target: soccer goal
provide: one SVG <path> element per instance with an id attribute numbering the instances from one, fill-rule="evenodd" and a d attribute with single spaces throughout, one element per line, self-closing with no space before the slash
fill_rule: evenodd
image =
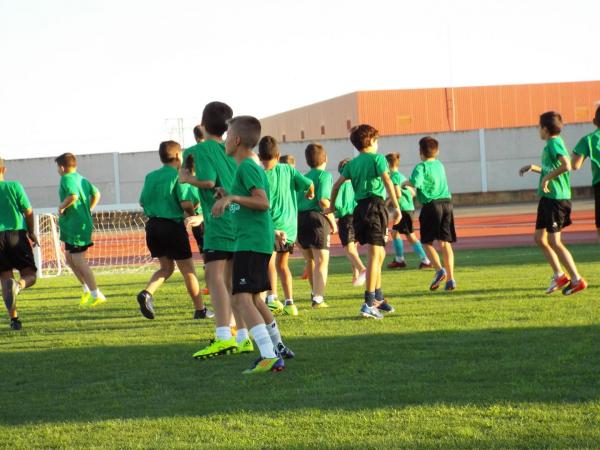
<path id="1" fill-rule="evenodd" d="M 94 245 L 88 249 L 87 256 L 90 266 L 97 272 L 104 273 L 134 272 L 148 270 L 152 261 L 145 242 L 145 226 L 146 218 L 138 205 L 119 206 L 117 210 L 114 205 L 98 206 L 93 214 L 94 228 L 93 237 Z M 70 272 L 65 260 L 64 250 L 59 238 L 58 216 L 48 210 L 36 211 L 35 222 L 35 231 L 41 244 L 33 249 L 39 277 L 51 277 Z"/>

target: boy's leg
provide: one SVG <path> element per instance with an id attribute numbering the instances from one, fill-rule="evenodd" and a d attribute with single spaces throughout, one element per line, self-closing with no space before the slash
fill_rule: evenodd
<path id="1" fill-rule="evenodd" d="M 205 263 L 205 276 L 211 298 L 211 302 L 215 311 L 215 318 L 217 330 L 221 329 L 224 333 L 220 339 L 231 339 L 230 321 L 232 312 L 230 296 L 230 289 L 228 289 L 228 283 L 230 286 L 231 280 L 227 282 L 225 277 L 231 277 L 231 266 L 229 260 L 222 259 Z M 229 331 L 228 337 L 225 328 Z"/>
<path id="2" fill-rule="evenodd" d="M 84 292 L 87 292 L 86 287 L 89 292 L 90 288 L 87 284 L 85 280 L 79 269 L 75 264 L 72 259 L 70 251 L 66 250 L 65 251 L 65 259 L 67 264 L 71 269 L 73 273 L 76 277 L 79 282 L 82 286 L 84 290 Z"/>
<path id="3" fill-rule="evenodd" d="M 0 272 L 0 277 L 2 289 L 2 294 L 10 319 L 16 319 L 17 317 L 16 303 L 13 298 L 15 296 L 12 292 L 13 286 L 8 284 L 13 282 L 13 270 L 8 270 Z M 8 300 L 10 296 L 10 303 Z M 9 294 L 9 289 L 11 291 Z"/>
<path id="4" fill-rule="evenodd" d="M 453 274 L 454 268 L 454 255 L 451 243 L 444 241 L 440 241 L 441 251 L 442 251 L 442 255 L 444 262 L 444 268 L 445 268 L 448 280 L 454 280 Z"/>
<path id="5" fill-rule="evenodd" d="M 200 294 L 200 288 L 192 258 L 181 260 L 177 260 L 175 261 L 184 279 L 187 291 L 193 302 L 196 311 L 201 311 L 205 309 L 205 307 Z"/>
<path id="6" fill-rule="evenodd" d="M 366 272 L 366 269 L 358 253 L 358 250 L 355 242 L 349 242 L 344 248 L 348 259 L 353 267 L 353 281 L 356 281 L 363 272 Z"/>
<path id="7" fill-rule="evenodd" d="M 535 242 L 542 251 L 547 261 L 550 265 L 552 269 L 555 276 L 563 274 L 562 268 L 559 260 L 557 255 L 549 244 L 548 241 L 548 232 L 544 229 L 536 229 L 535 231 L 534 238 Z"/>
<path id="8" fill-rule="evenodd" d="M 404 254 L 404 246 L 402 238 L 400 233 L 396 230 L 392 230 L 392 241 L 395 254 L 395 259 L 387 266 L 390 268 L 399 268 L 406 267 L 405 259 Z"/>
<path id="9" fill-rule="evenodd" d="M 282 287 L 286 302 L 290 299 L 293 303 L 293 283 L 292 276 L 291 272 L 289 268 L 289 252 L 282 252 L 280 253 L 276 253 L 275 264 L 276 270 L 278 275 L 281 280 Z"/>
<path id="10" fill-rule="evenodd" d="M 270 298 L 274 298 L 278 297 L 277 289 L 278 273 L 276 266 L 276 259 L 277 253 L 274 251 L 269 262 L 268 273 L 271 286 L 271 290 L 267 291 L 267 302 Z"/>
<path id="11" fill-rule="evenodd" d="M 307 279 L 311 287 L 311 290 L 314 295 L 313 280 L 313 276 L 315 264 L 313 257 L 312 249 L 308 248 L 308 249 L 300 247 L 305 260 L 305 271 L 307 275 Z"/>
<path id="12" fill-rule="evenodd" d="M 329 249 L 311 249 L 312 254 L 312 258 L 314 261 L 312 277 L 313 282 L 312 286 L 313 294 L 313 307 L 317 307 L 318 305 L 325 306 L 324 297 L 328 275 L 329 253 Z"/>
<path id="13" fill-rule="evenodd" d="M 274 352 L 273 345 L 261 313 L 257 307 L 257 304 L 264 303 L 258 296 L 256 301 L 252 293 L 237 293 L 233 295 L 233 302 L 234 308 L 238 311 L 252 333 L 255 341 L 263 358 L 273 358 L 276 356 Z M 266 311 L 270 314 L 270 312 L 265 304 Z"/>
<path id="14" fill-rule="evenodd" d="M 72 265 L 79 274 L 81 278 L 91 291 L 97 290 L 97 286 L 96 282 L 95 277 L 87 261 L 86 256 L 86 252 L 81 252 L 73 253 L 69 252 Z"/>
<path id="15" fill-rule="evenodd" d="M 411 244 L 413 250 L 420 260 L 421 264 L 419 268 L 429 267 L 432 265 L 421 243 L 416 236 L 414 232 L 412 233 L 406 234 L 407 239 Z"/>
<path id="16" fill-rule="evenodd" d="M 570 276 L 571 280 L 576 283 L 581 278 L 577 270 L 576 265 L 570 251 L 566 248 L 562 242 L 561 237 L 561 231 L 553 233 L 547 233 L 548 242 L 553 251 L 556 255 Z"/>
<path id="17" fill-rule="evenodd" d="M 431 262 L 433 266 L 436 271 L 441 271 L 442 267 L 439 256 L 432 242 L 427 244 L 422 244 L 427 256 Z"/>
<path id="18" fill-rule="evenodd" d="M 174 262 L 169 257 L 164 256 L 158 258 L 159 264 L 159 269 L 153 273 L 144 290 L 153 295 L 164 282 L 173 274 L 174 268 Z"/>

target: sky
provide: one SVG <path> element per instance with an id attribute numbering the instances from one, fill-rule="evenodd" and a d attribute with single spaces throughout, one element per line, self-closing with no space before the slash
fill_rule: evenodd
<path id="1" fill-rule="evenodd" d="M 191 127 L 199 122 L 204 104 L 217 99 L 231 105 L 235 114 L 251 114 L 259 118 L 359 90 L 415 88 L 595 80 L 600 79 L 598 49 L 600 1 L 510 0 L 499 1 L 443 0 L 402 1 L 398 0 L 254 0 L 0 0 L 0 157 L 10 159 L 52 156 L 68 151 L 76 154 L 156 150 L 161 140 L 179 136 L 175 131 L 178 118 L 184 125 L 184 146 L 192 143 Z"/>

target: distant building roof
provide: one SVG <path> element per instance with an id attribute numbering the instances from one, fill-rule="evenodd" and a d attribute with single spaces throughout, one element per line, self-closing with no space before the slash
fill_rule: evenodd
<path id="1" fill-rule="evenodd" d="M 540 113 L 551 110 L 561 112 L 565 123 L 575 123 L 591 121 L 596 107 L 600 102 L 600 81 L 557 83 L 492 86 L 370 91 L 359 91 L 261 119 L 264 135 L 271 135 L 282 141 L 295 141 L 346 138 L 350 127 L 360 123 L 367 123 L 376 127 L 382 136 L 471 130 L 482 128 L 510 128 L 537 125 Z"/>

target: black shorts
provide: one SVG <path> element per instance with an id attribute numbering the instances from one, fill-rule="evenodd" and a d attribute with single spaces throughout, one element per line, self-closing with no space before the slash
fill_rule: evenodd
<path id="1" fill-rule="evenodd" d="M 79 246 L 70 244 L 71 243 L 64 242 L 65 246 L 65 251 L 69 251 L 68 252 L 73 254 L 86 252 L 90 247 L 94 245 L 93 243 L 86 245 Z"/>
<path id="2" fill-rule="evenodd" d="M 234 255 L 233 252 L 217 250 L 209 250 L 205 249 L 203 253 L 203 260 L 205 264 L 211 262 L 225 260 L 227 261 L 232 259 Z"/>
<path id="3" fill-rule="evenodd" d="M 353 221 L 353 216 L 354 215 L 350 214 L 345 216 L 338 219 L 338 233 L 343 247 L 345 247 L 350 243 L 356 242 L 355 231 Z"/>
<path id="4" fill-rule="evenodd" d="M 248 293 L 255 294 L 270 290 L 271 286 L 268 275 L 268 268 L 271 255 L 269 254 L 258 253 L 249 251 L 242 251 L 233 253 L 233 261 L 232 294 L 243 293 Z"/>
<path id="5" fill-rule="evenodd" d="M 356 239 L 362 245 L 367 244 L 381 246 L 385 246 L 387 239 L 389 216 L 384 200 L 379 197 L 370 197 L 368 198 L 359 200 L 353 214 L 353 222 Z"/>
<path id="6" fill-rule="evenodd" d="M 26 268 L 31 268 L 37 271 L 31 246 L 25 230 L 20 230 L 16 231 L 4 231 L 0 232 L 0 271 L 9 271 L 15 269 L 20 271 Z"/>
<path id="7" fill-rule="evenodd" d="M 169 219 L 159 218 L 150 218 L 146 225 L 146 242 L 152 257 L 158 258 L 161 257 L 166 257 L 173 260 L 184 260 L 192 257 L 191 248 L 187 232 L 183 223 L 179 223 Z"/>
<path id="8" fill-rule="evenodd" d="M 275 241 L 274 250 L 277 253 L 286 253 L 293 254 L 294 250 L 294 243 L 282 243 L 276 239 Z"/>
<path id="9" fill-rule="evenodd" d="M 559 232 L 564 228 L 568 226 L 572 223 L 570 216 L 571 212 L 571 201 L 567 200 L 558 200 L 541 197 L 538 204 L 535 230 L 544 229 L 549 233 L 554 233 Z"/>
<path id="10" fill-rule="evenodd" d="M 412 234 L 414 231 L 413 221 L 414 211 L 401 211 L 401 218 L 400 222 L 392 227 L 392 229 L 402 234 L 407 235 Z"/>
<path id="11" fill-rule="evenodd" d="M 201 223 L 200 225 L 196 227 L 192 227 L 192 233 L 196 241 L 198 247 L 199 253 L 203 253 L 204 241 L 204 223 Z"/>
<path id="12" fill-rule="evenodd" d="M 303 211 L 298 214 L 298 242 L 302 248 L 309 249 L 329 249 L 330 243 L 330 234 L 331 230 L 328 219 L 321 213 L 314 211 Z"/>
<path id="13" fill-rule="evenodd" d="M 429 244 L 436 240 L 448 242 L 456 242 L 456 234 L 453 213 L 453 206 L 450 199 L 442 199 L 438 200 L 434 200 L 424 205 L 421 210 L 419 218 L 421 243 Z"/>
<path id="14" fill-rule="evenodd" d="M 597 183 L 593 186 L 594 190 L 595 206 L 595 222 L 596 228 L 600 228 L 600 182 L 598 183 Z"/>

